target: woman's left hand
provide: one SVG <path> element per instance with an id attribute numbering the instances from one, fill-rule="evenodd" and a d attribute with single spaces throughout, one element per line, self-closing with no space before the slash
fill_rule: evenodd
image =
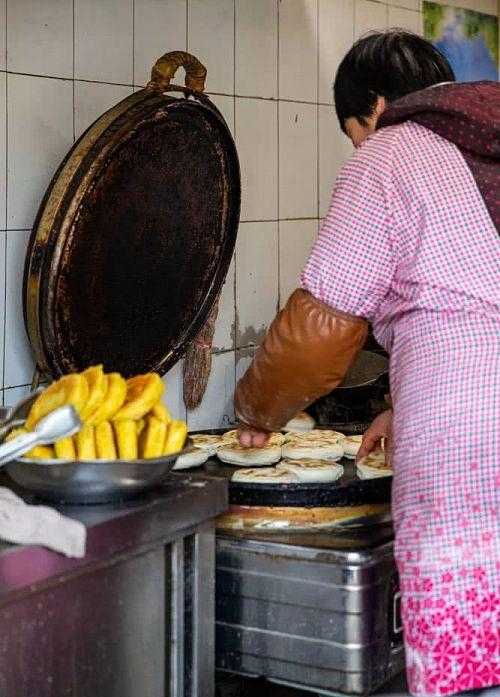
<path id="1" fill-rule="evenodd" d="M 383 412 L 376 417 L 364 435 L 360 448 L 356 457 L 356 462 L 374 450 L 382 447 L 382 441 L 384 441 L 384 448 L 386 455 L 386 460 L 387 464 L 391 465 L 392 449 L 392 431 L 393 411 L 390 409 Z"/>

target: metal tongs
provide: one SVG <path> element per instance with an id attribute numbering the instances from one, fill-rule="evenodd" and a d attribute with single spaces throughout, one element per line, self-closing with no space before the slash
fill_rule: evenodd
<path id="1" fill-rule="evenodd" d="M 59 439 L 72 436 L 80 430 L 82 424 L 76 411 L 72 406 L 66 405 L 55 410 L 39 421 L 33 431 L 22 435 L 10 441 L 0 445 L 0 465 L 7 463 L 22 455 L 38 445 L 45 445 L 53 443 Z"/>

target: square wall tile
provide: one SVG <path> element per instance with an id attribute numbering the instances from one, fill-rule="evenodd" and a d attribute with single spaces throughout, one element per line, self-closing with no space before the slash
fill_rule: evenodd
<path id="1" fill-rule="evenodd" d="M 284 306 L 292 292 L 300 286 L 300 276 L 310 252 L 318 231 L 318 220 L 299 220 L 297 221 L 280 221 L 279 226 L 280 279 L 279 287 L 280 293 L 280 307 Z"/>
<path id="2" fill-rule="evenodd" d="M 6 264 L 6 297 L 5 320 L 5 346 L 4 387 L 24 385 L 31 383 L 35 367 L 30 345 L 25 330 L 23 316 L 23 299 L 22 295 L 24 264 L 29 235 L 29 231 L 11 231 L 7 233 Z"/>
<path id="3" fill-rule="evenodd" d="M 149 81 L 152 68 L 157 59 L 168 52 L 178 50 L 186 50 L 186 37 L 187 25 L 186 0 L 134 0 L 134 85 L 144 85 Z M 184 77 L 181 69 L 176 80 Z"/>
<path id="4" fill-rule="evenodd" d="M 319 106 L 319 193 L 320 217 L 325 216 L 328 211 L 334 182 L 344 164 L 354 151 L 352 144 L 345 134 L 341 131 L 334 108 L 326 106 Z"/>
<path id="5" fill-rule="evenodd" d="M 0 0 L 0 70 L 6 70 L 6 0 Z"/>
<path id="6" fill-rule="evenodd" d="M 5 270 L 6 248 L 6 232 L 0 232 L 0 389 L 3 388 L 4 366 L 4 346 L 5 310 Z"/>
<path id="7" fill-rule="evenodd" d="M 6 141 L 7 118 L 6 89 L 7 78 L 5 74 L 0 74 L 0 229 L 6 229 Z"/>
<path id="8" fill-rule="evenodd" d="M 235 384 L 235 355 L 233 351 L 226 353 L 212 356 L 212 367 L 205 395 L 199 407 L 194 410 L 188 412 L 187 421 L 190 431 L 205 429 L 216 428 L 227 426 L 234 422 L 234 413 L 233 400 Z"/>
<path id="9" fill-rule="evenodd" d="M 219 303 L 219 308 L 213 340 L 213 350 L 226 350 L 234 348 L 235 328 L 235 257 L 233 256 L 221 293 Z"/>
<path id="10" fill-rule="evenodd" d="M 236 346 L 241 347 L 253 344 L 258 345 L 276 314 L 278 301 L 278 224 L 274 222 L 268 223 L 244 223 L 240 225 L 236 251 L 236 303 L 237 311 L 236 334 Z"/>
<path id="11" fill-rule="evenodd" d="M 388 28 L 398 28 L 406 30 L 422 36 L 423 34 L 423 18 L 422 13 L 397 7 L 388 7 Z"/>
<path id="12" fill-rule="evenodd" d="M 183 361 L 181 360 L 163 376 L 163 381 L 165 385 L 165 391 L 162 399 L 170 411 L 173 418 L 178 419 L 186 420 L 187 413 L 183 398 Z"/>
<path id="13" fill-rule="evenodd" d="M 234 0 L 220 0 L 216 2 L 204 0 L 190 0 L 188 8 L 188 51 L 200 59 L 207 69 L 206 91 L 217 92 L 228 94 L 234 94 Z"/>
<path id="14" fill-rule="evenodd" d="M 75 81 L 74 107 L 75 121 L 75 137 L 77 138 L 99 117 L 109 109 L 128 96 L 133 93 L 133 88 L 128 86 Z"/>
<path id="15" fill-rule="evenodd" d="M 324 103 L 333 104 L 333 83 L 337 69 L 344 56 L 353 44 L 354 32 L 354 0 L 319 0 L 319 101 Z"/>
<path id="16" fill-rule="evenodd" d="M 318 205 L 317 174 L 317 105 L 281 102 L 279 106 L 279 219 L 317 217 Z"/>
<path id="17" fill-rule="evenodd" d="M 30 385 L 24 385 L 16 387 L 13 388 L 5 389 L 3 393 L 3 405 L 6 407 L 12 407 L 14 406 L 23 399 L 28 396 L 31 391 Z"/>
<path id="18" fill-rule="evenodd" d="M 239 95 L 266 97 L 277 97 L 277 71 L 278 3 L 274 0 L 236 0 L 236 24 L 235 47 L 236 62 L 235 67 L 235 92 Z"/>
<path id="19" fill-rule="evenodd" d="M 26 229 L 31 228 L 39 205 L 52 176 L 73 142 L 73 82 L 46 78 L 16 75 L 7 75 L 8 112 L 8 167 L 7 228 Z"/>
<path id="20" fill-rule="evenodd" d="M 392 5 L 408 9 L 417 11 L 421 11 L 421 0 L 388 0 L 388 6 Z M 447 4 L 451 4 L 448 1 L 447 1 Z"/>
<path id="21" fill-rule="evenodd" d="M 276 220 L 278 216 L 278 187 L 277 183 L 278 165 L 278 107 L 277 102 L 254 99 L 236 98 L 236 111 L 235 121 L 236 139 L 241 168 L 242 186 L 241 220 Z"/>
<path id="22" fill-rule="evenodd" d="M 7 53 L 7 67 L 9 71 L 72 78 L 73 74 L 73 3 L 67 0 L 8 0 Z"/>
<path id="23" fill-rule="evenodd" d="M 133 78 L 133 0 L 74 0 L 75 12 L 75 75 L 77 79 L 127 84 L 132 84 Z"/>
<path id="24" fill-rule="evenodd" d="M 369 0 L 355 0 L 354 37 L 355 41 L 371 31 L 384 31 L 387 27 L 387 6 L 380 3 Z"/>
<path id="25" fill-rule="evenodd" d="M 317 23 L 317 0 L 280 0 L 278 5 L 279 9 L 279 94 L 280 98 L 317 102 L 317 52 L 318 46 Z"/>
<path id="26" fill-rule="evenodd" d="M 234 126 L 235 99 L 233 96 L 217 95 L 209 95 L 211 100 L 220 111 L 230 130 L 234 138 L 235 131 Z"/>

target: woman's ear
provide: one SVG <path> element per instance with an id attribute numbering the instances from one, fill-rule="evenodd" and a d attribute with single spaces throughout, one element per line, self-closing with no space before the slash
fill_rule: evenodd
<path id="1" fill-rule="evenodd" d="M 385 97 L 381 96 L 379 96 L 378 95 L 376 105 L 375 103 L 374 113 L 377 118 L 377 120 L 386 109 L 387 105 Z"/>

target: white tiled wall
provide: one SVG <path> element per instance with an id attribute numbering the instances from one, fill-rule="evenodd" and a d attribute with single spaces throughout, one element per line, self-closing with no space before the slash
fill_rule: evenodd
<path id="1" fill-rule="evenodd" d="M 188 48 L 208 67 L 207 90 L 229 124 L 238 146 L 242 171 L 242 217 L 237 248 L 220 301 L 220 314 L 215 336 L 213 369 L 204 403 L 188 417 L 191 428 L 210 427 L 229 422 L 233 415 L 231 398 L 235 381 L 249 363 L 253 350 L 275 313 L 298 283 L 299 273 L 328 205 L 332 181 L 352 149 L 338 127 L 332 104 L 331 86 L 336 67 L 355 37 L 369 30 L 397 26 L 421 31 L 420 0 L 147 0 L 0 0 L 0 300 L 0 386 L 5 404 L 23 396 L 32 377 L 33 363 L 24 333 L 21 296 L 23 261 L 28 236 L 39 202 L 59 162 L 74 140 L 105 110 L 147 82 L 154 60 L 165 51 Z M 166 377 L 166 401 L 175 415 L 185 416 L 182 395 L 182 364 L 178 364 Z M 446 0 L 450 3 L 495 14 L 497 0 Z"/>

